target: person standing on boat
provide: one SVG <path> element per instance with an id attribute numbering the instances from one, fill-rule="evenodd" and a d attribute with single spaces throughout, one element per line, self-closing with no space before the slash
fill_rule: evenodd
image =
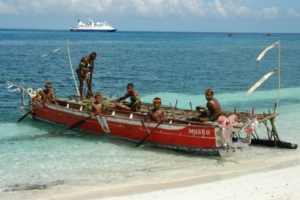
<path id="1" fill-rule="evenodd" d="M 137 112 L 140 110 L 141 106 L 141 102 L 139 94 L 135 91 L 134 86 L 134 84 L 131 83 L 127 84 L 127 92 L 124 96 L 117 99 L 115 99 L 112 101 L 116 103 L 115 108 L 117 109 L 126 110 L 130 111 Z M 128 104 L 122 104 L 122 101 L 126 99 L 126 98 L 130 97 L 130 101 L 132 101 Z"/>
<path id="2" fill-rule="evenodd" d="M 59 105 L 58 104 L 56 100 L 55 92 L 53 91 L 52 90 L 53 84 L 50 82 L 46 82 L 45 84 L 44 82 L 45 90 L 40 90 L 37 94 L 35 98 L 34 96 L 34 100 L 38 102 L 38 103 L 42 101 L 49 103 L 55 104 Z"/>
<path id="3" fill-rule="evenodd" d="M 212 121 L 216 121 L 221 114 L 221 107 L 217 99 L 213 97 L 214 93 L 214 90 L 210 89 L 208 89 L 205 91 L 205 95 L 207 102 L 206 107 L 201 106 L 197 106 L 196 109 L 197 111 L 201 113 L 198 117 L 187 117 L 187 120 L 203 122 Z"/>
<path id="4" fill-rule="evenodd" d="M 168 117 L 167 119 L 164 115 L 164 111 L 162 107 L 161 109 L 161 102 L 162 102 L 160 98 L 159 97 L 155 97 L 157 98 L 154 98 L 153 103 L 154 108 L 150 110 L 149 111 L 146 117 L 146 121 L 148 120 L 160 122 L 163 121 L 168 121 Z"/>
<path id="5" fill-rule="evenodd" d="M 83 94 L 83 82 L 85 79 L 88 87 L 88 96 L 90 97 L 94 96 L 92 90 L 92 77 L 94 70 L 94 61 L 97 57 L 97 54 L 94 52 L 89 55 L 84 57 L 80 60 L 79 66 L 76 70 L 76 74 L 77 73 L 80 85 L 80 91 L 81 101 L 85 100 L 84 99 Z"/>
<path id="6" fill-rule="evenodd" d="M 107 104 L 106 103 L 102 103 L 102 94 L 98 92 L 94 96 L 95 100 L 96 101 L 90 104 L 87 104 L 84 109 L 84 110 L 92 115 L 97 114 L 95 113 L 99 113 L 103 110 L 102 109 L 107 107 Z"/>

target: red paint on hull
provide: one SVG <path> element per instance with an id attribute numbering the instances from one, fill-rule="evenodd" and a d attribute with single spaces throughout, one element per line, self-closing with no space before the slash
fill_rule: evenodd
<path id="1" fill-rule="evenodd" d="M 217 138 L 214 127 L 210 124 L 190 125 L 187 122 L 183 123 L 178 123 L 175 119 L 173 124 L 168 123 L 162 124 L 149 136 L 145 142 L 154 144 L 176 146 L 182 148 L 200 148 L 198 149 L 207 148 L 209 149 L 222 148 L 217 146 Z M 78 129 L 86 131 L 104 134 L 135 141 L 141 141 L 147 134 L 141 122 L 145 115 L 138 113 L 133 113 L 132 119 L 130 117 L 131 113 L 124 111 L 116 111 L 110 110 L 94 116 L 86 120 Z M 48 122 L 69 127 L 80 120 L 86 118 L 90 115 L 77 109 L 74 109 L 63 106 L 59 106 L 47 103 L 43 103 L 38 107 L 33 110 L 34 116 L 38 119 Z M 154 122 L 145 122 L 146 125 L 150 131 L 158 124 Z M 79 108 L 80 104 L 74 104 L 76 103 L 66 102 L 69 104 L 75 105 Z M 115 112 L 124 116 L 116 116 Z"/>

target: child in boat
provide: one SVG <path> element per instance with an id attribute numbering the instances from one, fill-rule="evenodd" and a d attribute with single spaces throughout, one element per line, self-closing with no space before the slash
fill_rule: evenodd
<path id="1" fill-rule="evenodd" d="M 49 103 L 55 104 L 58 105 L 57 101 L 56 100 L 55 92 L 53 91 L 52 90 L 53 84 L 50 82 L 46 82 L 45 84 L 44 82 L 45 90 L 40 90 L 37 94 L 35 98 L 34 96 L 34 100 L 38 103 L 40 103 L 42 101 Z"/>
<path id="2" fill-rule="evenodd" d="M 147 121 L 148 120 L 160 122 L 163 121 L 168 121 L 168 117 L 167 119 L 164 115 L 164 111 L 163 108 L 159 107 L 161 106 L 161 102 L 162 102 L 160 98 L 158 97 L 157 97 L 153 99 L 153 104 L 154 108 L 150 110 L 149 111 L 147 115 L 145 120 Z"/>
<path id="3" fill-rule="evenodd" d="M 130 83 L 127 86 L 127 92 L 124 96 L 117 99 L 111 100 L 116 103 L 115 108 L 117 109 L 126 110 L 130 111 L 137 112 L 140 110 L 142 105 L 141 102 L 139 95 L 135 90 L 134 88 L 134 84 Z M 132 101 L 128 104 L 122 104 L 122 101 L 126 99 L 126 98 L 130 97 L 130 101 Z"/>
<path id="4" fill-rule="evenodd" d="M 94 96 L 95 100 L 96 101 L 90 104 L 87 104 L 84 109 L 84 110 L 92 115 L 97 114 L 95 113 L 100 113 L 102 110 L 103 109 L 107 107 L 107 103 L 106 102 L 102 103 L 102 94 L 100 93 L 96 93 Z"/>
<path id="5" fill-rule="evenodd" d="M 217 120 L 218 118 L 221 114 L 221 107 L 217 99 L 213 97 L 214 93 L 214 90 L 210 89 L 208 89 L 205 91 L 205 95 L 207 102 L 206 107 L 201 106 L 197 106 L 196 109 L 197 111 L 201 113 L 198 117 L 191 117 L 187 116 L 187 120 L 194 121 L 204 122 L 213 121 Z M 204 111 L 201 111 L 202 110 Z"/>

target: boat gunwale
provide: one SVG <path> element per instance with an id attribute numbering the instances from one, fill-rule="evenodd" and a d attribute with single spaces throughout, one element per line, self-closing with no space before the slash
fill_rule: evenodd
<path id="1" fill-rule="evenodd" d="M 135 121 L 140 121 L 139 119 L 135 118 L 131 118 L 129 117 L 131 114 L 136 115 L 142 117 L 146 117 L 147 115 L 140 112 L 134 112 L 130 111 L 122 110 L 112 108 L 108 108 L 110 109 L 104 110 L 98 115 L 114 118 Z M 214 125 L 211 123 L 204 123 L 191 121 L 178 119 L 173 118 L 175 119 L 170 118 L 169 120 L 172 120 L 172 123 L 168 123 L 164 123 L 164 125 L 181 126 L 188 127 L 186 126 L 193 127 L 213 127 L 215 126 L 220 127 L 216 124 Z M 86 117 L 90 116 L 89 114 L 84 111 L 70 107 L 68 108 L 64 106 L 60 105 L 53 104 L 45 102 L 46 106 L 48 103 L 48 105 L 57 107 L 61 108 L 75 112 L 83 114 L 87 114 L 84 116 Z M 103 113 L 104 112 L 108 110 L 109 111 L 115 111 L 115 112 L 128 114 L 128 117 L 116 116 L 114 115 Z M 71 104 L 69 103 L 75 104 L 79 106 L 87 106 L 79 103 L 73 102 L 72 102 L 60 99 L 57 99 L 57 101 L 68 103 Z M 148 120 L 147 119 L 146 123 L 153 124 L 157 124 L 160 122 Z M 75 115 L 84 117 L 83 115 L 78 115 L 74 113 L 73 114 Z M 183 122 L 181 123 L 173 123 L 174 122 Z"/>

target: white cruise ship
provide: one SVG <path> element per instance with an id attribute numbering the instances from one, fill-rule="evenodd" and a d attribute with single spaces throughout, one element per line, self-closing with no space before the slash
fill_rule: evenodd
<path id="1" fill-rule="evenodd" d="M 89 19 L 87 24 L 83 23 L 79 20 L 78 21 L 77 25 L 69 29 L 70 31 L 87 32 L 115 32 L 117 29 L 114 28 L 109 25 L 106 21 L 102 22 L 94 22 L 90 19 Z"/>

